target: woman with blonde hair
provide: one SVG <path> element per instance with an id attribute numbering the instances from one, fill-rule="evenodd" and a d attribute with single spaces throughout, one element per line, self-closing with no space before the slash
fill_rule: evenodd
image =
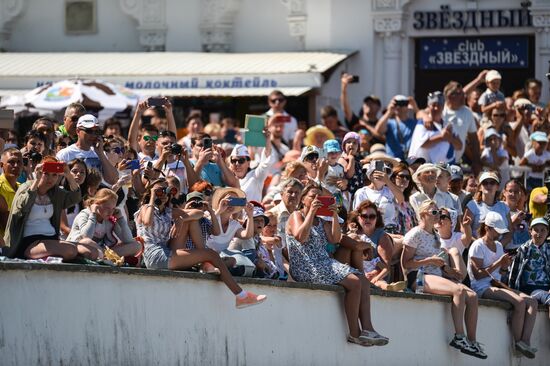
<path id="1" fill-rule="evenodd" d="M 463 353 L 482 359 L 488 358 L 476 338 L 478 302 L 476 293 L 464 285 L 446 278 L 443 276 L 455 277 L 457 272 L 449 261 L 449 253 L 441 247 L 441 242 L 434 227 L 436 223 L 440 221 L 440 212 L 434 200 L 425 200 L 419 206 L 417 210 L 419 225 L 408 232 L 404 238 L 404 247 L 401 260 L 409 283 L 409 287 L 418 292 L 422 290 L 416 286 L 422 284 L 423 292 L 440 295 L 452 295 L 452 304 L 451 311 L 455 334 L 449 345 L 458 349 Z M 464 322 L 466 326 L 467 336 L 464 331 Z"/>
<path id="2" fill-rule="evenodd" d="M 102 188 L 93 196 L 86 200 L 85 204 L 86 208 L 77 215 L 74 221 L 70 232 L 67 238 L 68 241 L 77 242 L 89 248 L 96 258 L 102 258 L 105 248 L 110 248 L 120 256 L 134 256 L 140 251 L 141 247 L 134 239 L 127 222 L 120 210 L 116 206 L 118 196 L 112 189 Z"/>

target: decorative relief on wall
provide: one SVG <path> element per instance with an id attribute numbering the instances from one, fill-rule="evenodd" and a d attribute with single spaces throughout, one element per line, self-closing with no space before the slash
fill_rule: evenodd
<path id="1" fill-rule="evenodd" d="M 138 23 L 139 38 L 141 46 L 147 51 L 164 51 L 166 43 L 166 0 L 120 0 L 120 4 L 123 11 L 128 15 L 135 19 Z"/>

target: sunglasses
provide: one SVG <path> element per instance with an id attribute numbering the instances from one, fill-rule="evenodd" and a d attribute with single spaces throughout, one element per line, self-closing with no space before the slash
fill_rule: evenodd
<path id="1" fill-rule="evenodd" d="M 446 219 L 451 220 L 450 216 L 449 216 L 445 214 L 440 214 L 440 220 L 444 220 Z"/>
<path id="2" fill-rule="evenodd" d="M 165 130 L 166 131 L 162 131 L 158 134 L 163 137 L 165 136 L 174 137 L 175 139 L 176 135 L 174 132 Z"/>
<path id="3" fill-rule="evenodd" d="M 439 210 L 432 210 L 428 212 L 433 216 L 436 216 L 441 215 L 441 211 Z"/>
<path id="4" fill-rule="evenodd" d="M 156 190 L 155 193 L 157 197 L 161 197 L 165 195 L 170 195 L 175 196 L 177 193 L 177 189 L 174 187 L 165 187 L 164 189 L 160 190 Z"/>
<path id="5" fill-rule="evenodd" d="M 285 101 L 285 98 L 272 98 L 274 99 L 270 99 L 270 102 L 275 104 L 276 103 L 278 102 L 281 103 Z"/>
<path id="6" fill-rule="evenodd" d="M 377 216 L 376 214 L 360 214 L 360 217 L 365 220 L 369 221 L 376 220 Z"/>
<path id="7" fill-rule="evenodd" d="M 150 141 L 157 141 L 159 136 L 155 135 L 151 136 L 149 135 L 145 135 L 144 137 L 143 135 L 143 140 L 147 142 Z"/>
<path id="8" fill-rule="evenodd" d="M 412 177 L 408 174 L 397 174 L 396 177 L 397 177 L 404 180 L 410 180 L 411 178 Z"/>
<path id="9" fill-rule="evenodd" d="M 86 128 L 81 128 L 80 130 L 84 132 L 89 135 L 95 135 L 97 136 L 102 135 L 102 132 L 99 130 L 90 129 Z"/>
<path id="10" fill-rule="evenodd" d="M 317 154 L 311 154 L 304 157 L 304 161 L 314 162 L 318 160 L 319 159 L 319 155 Z"/>
<path id="11" fill-rule="evenodd" d="M 498 182 L 494 180 L 488 180 L 490 179 L 486 180 L 485 180 L 481 183 L 483 186 L 496 185 L 498 184 Z"/>
<path id="12" fill-rule="evenodd" d="M 245 164 L 248 160 L 247 159 L 243 157 L 243 158 L 232 159 L 230 160 L 231 164 L 236 165 L 238 164 L 241 165 Z"/>

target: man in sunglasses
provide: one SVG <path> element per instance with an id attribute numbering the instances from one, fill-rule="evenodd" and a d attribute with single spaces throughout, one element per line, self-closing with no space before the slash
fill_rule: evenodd
<path id="1" fill-rule="evenodd" d="M 291 145 L 295 135 L 298 128 L 297 120 L 292 116 L 285 111 L 287 100 L 285 96 L 281 91 L 277 90 L 273 90 L 268 97 L 268 102 L 270 109 L 264 114 L 269 117 L 275 114 L 283 116 L 290 118 L 288 122 L 284 122 L 283 139 L 289 147 Z"/>
<path id="2" fill-rule="evenodd" d="M 157 153 L 157 142 L 159 138 L 159 131 L 155 126 L 151 125 L 145 125 L 141 130 L 138 139 L 134 141 L 133 145 L 137 146 L 138 156 L 140 161 L 153 161 L 159 159 L 159 155 Z"/>
<path id="3" fill-rule="evenodd" d="M 67 163 L 78 158 L 83 160 L 86 164 L 88 168 L 95 168 L 102 172 L 104 180 L 110 184 L 115 184 L 118 179 L 118 171 L 109 161 L 103 149 L 103 140 L 99 137 L 102 133 L 99 127 L 99 123 L 96 117 L 90 114 L 87 114 L 80 117 L 76 125 L 78 139 L 75 143 L 59 151 L 56 156 L 59 160 Z"/>
<path id="4" fill-rule="evenodd" d="M 72 143 L 76 142 L 77 138 L 77 131 L 76 125 L 80 117 L 86 113 L 86 109 L 82 104 L 78 103 L 71 103 L 65 110 L 63 124 L 57 129 L 61 132 L 63 136 L 67 136 L 71 138 Z"/>
<path id="5" fill-rule="evenodd" d="M 529 144 L 532 131 L 532 117 L 537 108 L 527 98 L 519 98 L 513 103 L 516 115 L 515 121 L 510 123 L 512 130 L 512 136 L 511 136 L 515 149 L 512 149 L 512 155 L 516 161 L 516 165 L 519 165 L 519 161 L 524 155 L 526 150 L 525 147 Z"/>

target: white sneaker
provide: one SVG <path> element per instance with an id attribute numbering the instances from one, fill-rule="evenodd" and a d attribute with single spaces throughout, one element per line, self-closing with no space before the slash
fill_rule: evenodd
<path id="1" fill-rule="evenodd" d="M 389 338 L 386 337 L 379 334 L 378 332 L 374 331 L 363 330 L 360 335 L 359 339 L 363 340 L 363 341 L 372 345 L 381 346 L 387 345 L 389 342 Z"/>

